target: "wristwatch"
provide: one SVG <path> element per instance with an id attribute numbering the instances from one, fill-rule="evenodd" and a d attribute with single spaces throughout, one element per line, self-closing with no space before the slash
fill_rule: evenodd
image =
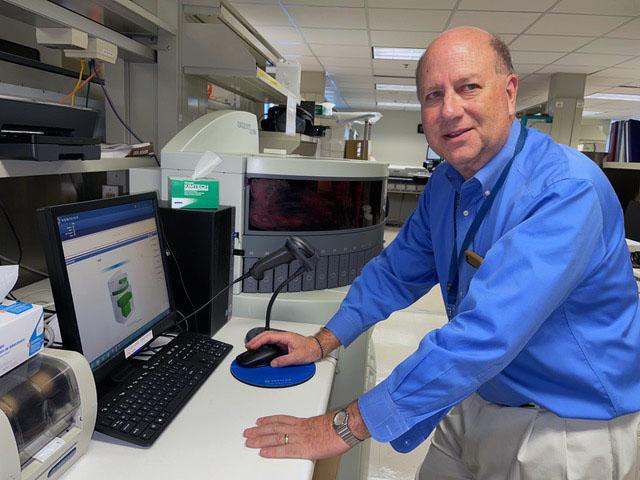
<path id="1" fill-rule="evenodd" d="M 361 440 L 354 436 L 350 429 L 348 425 L 349 415 L 345 407 L 335 413 L 332 423 L 335 431 L 341 439 L 351 447 L 357 445 Z"/>

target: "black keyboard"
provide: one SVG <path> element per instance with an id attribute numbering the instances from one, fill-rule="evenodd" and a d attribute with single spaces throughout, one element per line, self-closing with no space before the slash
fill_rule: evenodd
<path id="1" fill-rule="evenodd" d="M 110 436 L 141 446 L 150 446 L 231 350 L 232 346 L 199 334 L 183 332 L 167 344 L 141 367 L 133 371 L 115 390 L 111 391 L 99 400 L 96 430 Z"/>

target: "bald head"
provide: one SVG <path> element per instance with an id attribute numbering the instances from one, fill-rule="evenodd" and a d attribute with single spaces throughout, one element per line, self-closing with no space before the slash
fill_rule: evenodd
<path id="1" fill-rule="evenodd" d="M 511 56 L 507 45 L 497 36 L 479 28 L 466 26 L 451 29 L 444 32 L 432 41 L 418 62 L 416 70 L 416 82 L 418 94 L 420 98 L 421 79 L 423 67 L 430 53 L 441 48 L 449 48 L 452 43 L 467 42 L 480 46 L 493 54 L 495 59 L 495 68 L 497 73 L 506 74 L 514 74 L 515 70 L 512 64 Z"/>

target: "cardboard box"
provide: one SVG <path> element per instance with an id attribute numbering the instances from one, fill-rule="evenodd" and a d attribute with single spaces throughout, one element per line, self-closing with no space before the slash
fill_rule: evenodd
<path id="1" fill-rule="evenodd" d="M 44 314 L 42 306 L 8 300 L 4 300 L 0 305 L 0 376 L 16 367 L 38 353 L 44 345 Z"/>
<path id="2" fill-rule="evenodd" d="M 171 199 L 171 208 L 204 209 L 217 209 L 219 206 L 219 184 L 218 180 L 210 179 L 196 179 L 169 177 L 169 187 Z"/>

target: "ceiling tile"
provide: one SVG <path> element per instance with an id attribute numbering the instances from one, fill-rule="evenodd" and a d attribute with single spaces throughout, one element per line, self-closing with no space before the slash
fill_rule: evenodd
<path id="1" fill-rule="evenodd" d="M 586 44 L 592 38 L 584 37 L 577 37 L 550 35 L 522 35 L 509 45 L 510 50 L 529 51 L 566 52 L 572 51 Z"/>
<path id="2" fill-rule="evenodd" d="M 313 54 L 309 48 L 306 44 L 291 45 L 287 44 L 281 44 L 276 48 L 285 56 L 290 55 L 301 56 L 313 56 Z"/>
<path id="3" fill-rule="evenodd" d="M 393 47 L 405 47 L 424 48 L 440 34 L 436 32 L 418 32 L 396 31 L 389 31 L 371 30 L 370 33 L 372 46 Z"/>
<path id="4" fill-rule="evenodd" d="M 331 57 L 354 58 L 364 58 L 371 59 L 372 55 L 372 49 L 366 46 L 356 46 L 334 45 L 317 45 L 311 44 L 310 47 L 314 54 L 320 57 Z"/>
<path id="5" fill-rule="evenodd" d="M 331 26 L 337 28 L 366 29 L 365 8 L 359 8 L 323 7 L 301 6 L 290 6 L 286 8 L 296 24 L 301 27 L 306 27 Z"/>
<path id="6" fill-rule="evenodd" d="M 300 43 L 304 43 L 304 38 L 299 34 L 295 28 L 282 26 L 262 26 L 257 28 L 260 34 L 266 38 L 269 42 L 273 44 L 286 43 L 291 44 Z"/>
<path id="7" fill-rule="evenodd" d="M 611 32 L 606 35 L 608 37 L 621 38 L 636 39 L 640 39 L 640 17 L 630 22 Z"/>
<path id="8" fill-rule="evenodd" d="M 505 12 L 498 14 L 493 12 L 469 11 L 458 11 L 454 13 L 450 26 L 452 27 L 469 25 L 481 28 L 491 32 L 499 33 L 520 33 L 538 18 L 539 15 L 534 13 L 523 13 Z"/>
<path id="9" fill-rule="evenodd" d="M 289 26 L 290 24 L 289 20 L 279 5 L 244 4 L 236 4 L 235 6 L 243 17 L 254 27 L 261 26 L 269 26 L 276 25 Z"/>
<path id="10" fill-rule="evenodd" d="M 330 57 L 318 57 L 319 62 L 327 67 L 332 66 L 345 67 L 362 68 L 366 68 L 371 66 L 371 58 L 352 58 Z"/>
<path id="11" fill-rule="evenodd" d="M 546 14 L 534 25 L 528 29 L 526 33 L 533 34 L 547 34 L 551 35 L 561 33 L 566 35 L 587 36 L 599 36 L 620 25 L 630 18 L 624 17 L 581 15 L 580 16 L 565 14 Z"/>
<path id="12" fill-rule="evenodd" d="M 372 71 L 371 66 L 367 67 L 359 67 L 361 68 L 338 66 L 333 65 L 324 68 L 329 73 L 338 75 L 342 74 L 347 75 L 371 75 Z"/>
<path id="13" fill-rule="evenodd" d="M 439 32 L 443 30 L 450 15 L 450 11 L 438 10 L 428 10 L 400 9 L 399 10 L 370 8 L 369 11 L 369 25 L 372 30 L 428 31 Z"/>
<path id="14" fill-rule="evenodd" d="M 237 6 L 237 4 L 243 4 L 247 3 L 252 4 L 272 4 L 274 5 L 279 3 L 279 0 L 231 0 L 231 3 L 235 6 Z"/>
<path id="15" fill-rule="evenodd" d="M 514 64 L 543 64 L 545 65 L 554 62 L 564 55 L 564 53 L 554 52 L 545 52 L 517 51 L 512 49 L 511 54 L 512 60 Z"/>
<path id="16" fill-rule="evenodd" d="M 392 3 L 387 0 L 368 0 L 368 4 L 369 8 L 373 8 L 377 7 L 384 8 L 388 8 L 392 5 L 394 9 L 397 8 L 402 9 L 406 8 L 423 9 L 446 9 L 450 10 L 454 8 L 456 0 L 394 0 Z"/>
<path id="17" fill-rule="evenodd" d="M 311 44 L 332 44 L 369 46 L 369 39 L 366 30 L 351 30 L 329 29 L 307 28 L 302 28 L 301 31 L 305 39 Z"/>
<path id="18" fill-rule="evenodd" d="M 640 39 L 637 40 L 625 39 L 600 38 L 589 44 L 579 49 L 578 52 L 592 53 L 609 54 L 636 55 L 640 54 Z"/>
<path id="19" fill-rule="evenodd" d="M 579 65 L 561 65 L 551 64 L 541 69 L 536 73 L 547 73 L 551 74 L 556 73 L 580 73 L 591 74 L 603 68 L 601 67 Z"/>
<path id="20" fill-rule="evenodd" d="M 640 15 L 640 4 L 635 0 L 609 0 L 605 1 L 601 0 L 562 0 L 551 10 L 554 12 L 570 13 L 593 14 L 608 15 L 612 14 L 633 16 Z"/>
<path id="21" fill-rule="evenodd" d="M 318 64 L 316 65 L 302 65 L 301 68 L 302 71 L 318 72 L 322 72 L 324 71 L 324 67 Z"/>
<path id="22" fill-rule="evenodd" d="M 458 6 L 458 10 L 482 10 L 505 11 L 534 12 L 545 12 L 550 6 L 554 4 L 556 0 L 539 0 L 535 1 L 525 0 L 462 0 Z"/>
<path id="23" fill-rule="evenodd" d="M 571 53 L 555 62 L 556 65 L 584 66 L 601 67 L 607 67 L 612 66 L 630 59 L 630 56 L 616 55 L 577 53 Z"/>
<path id="24" fill-rule="evenodd" d="M 547 64 L 514 64 L 515 71 L 519 76 L 526 75 L 533 73 L 544 67 Z"/>
<path id="25" fill-rule="evenodd" d="M 334 81 L 339 82 L 343 84 L 364 85 L 364 84 L 373 85 L 375 81 L 371 75 L 333 74 L 329 77 Z"/>
<path id="26" fill-rule="evenodd" d="M 349 7 L 364 7 L 364 0 L 282 0 L 282 3 L 286 5 L 296 5 L 319 6 L 326 6 Z"/>
<path id="27" fill-rule="evenodd" d="M 604 76 L 617 77 L 627 79 L 627 81 L 632 80 L 637 80 L 640 78 L 640 74 L 637 70 L 633 69 L 629 69 L 616 67 L 612 67 L 601 71 L 600 73 Z"/>
<path id="28" fill-rule="evenodd" d="M 587 86 L 596 86 L 609 87 L 622 85 L 629 81 L 629 79 L 616 76 L 612 76 L 612 73 L 607 71 L 610 69 L 607 69 L 588 76 L 586 82 Z"/>
<path id="29" fill-rule="evenodd" d="M 285 55 L 285 59 L 298 62 L 302 67 L 309 66 L 320 66 L 319 62 L 315 56 L 297 55 Z"/>
<path id="30" fill-rule="evenodd" d="M 633 59 L 626 62 L 621 63 L 615 66 L 618 68 L 625 68 L 640 70 L 640 57 Z"/>
<path id="31" fill-rule="evenodd" d="M 386 75 L 407 77 L 411 78 L 415 76 L 415 70 L 418 62 L 412 61 L 382 60 L 373 60 L 374 75 Z"/>

